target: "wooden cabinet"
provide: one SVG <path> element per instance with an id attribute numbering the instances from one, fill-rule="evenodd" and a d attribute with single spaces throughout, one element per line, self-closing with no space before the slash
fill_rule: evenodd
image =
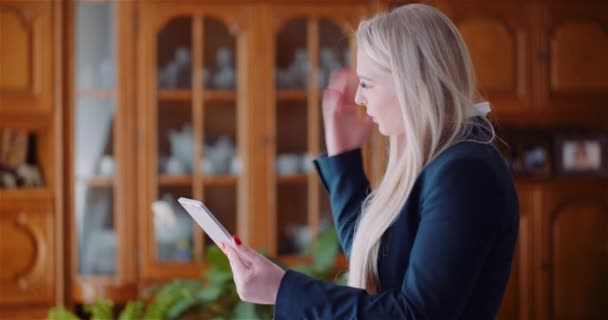
<path id="1" fill-rule="evenodd" d="M 492 103 L 494 115 L 502 120 L 519 118 L 521 114 L 534 113 L 536 108 L 532 99 L 533 95 L 532 82 L 533 36 L 532 13 L 528 6 L 521 4 L 517 5 L 512 2 L 462 1 L 436 1 L 436 7 L 448 15 L 457 27 L 467 45 L 475 70 L 480 92 Z"/>
<path id="2" fill-rule="evenodd" d="M 31 127 L 45 124 L 44 120 L 39 118 L 40 114 L 50 114 L 52 110 L 53 76 L 53 31 L 52 1 L 21 1 L 1 0 L 0 6 L 0 113 L 5 115 L 12 114 L 12 121 L 19 121 L 20 125 Z M 30 119 L 24 121 L 24 116 L 35 117 L 39 121 L 35 122 Z"/>
<path id="3" fill-rule="evenodd" d="M 498 319 L 605 319 L 608 313 L 604 298 L 608 285 L 608 182 L 600 179 L 547 181 L 519 180 L 517 186 L 520 203 L 520 231 L 511 275 Z"/>
<path id="4" fill-rule="evenodd" d="M 607 181 L 587 182 L 564 182 L 553 184 L 544 190 L 542 207 L 535 219 L 534 242 L 536 246 L 534 254 L 534 285 L 538 319 L 605 319 L 608 315 L 608 308 L 605 297 L 608 289 L 608 185 Z"/>
<path id="5" fill-rule="evenodd" d="M 354 20 L 366 12 L 365 5 L 326 4 L 284 5 L 263 2 L 255 4 L 200 4 L 151 1 L 139 5 L 138 77 L 141 81 L 138 90 L 138 171 L 138 214 L 141 280 L 147 282 L 181 276 L 195 277 L 200 273 L 205 249 L 212 241 L 190 223 L 190 217 L 174 201 L 181 196 L 202 199 L 230 230 L 254 247 L 269 249 L 270 254 L 290 257 L 301 248 L 302 242 L 317 232 L 322 219 L 320 212 L 325 212 L 324 220 L 329 220 L 329 205 L 316 175 L 312 173 L 312 158 L 324 150 L 320 111 L 320 89 L 326 85 L 329 70 L 346 66 L 353 57 L 352 42 L 348 29 Z M 183 229 L 169 230 L 161 224 L 167 213 Z"/>
<path id="6" fill-rule="evenodd" d="M 249 128 L 250 116 L 257 107 L 249 95 L 255 75 L 251 69 L 257 58 L 252 53 L 255 44 L 251 20 L 251 6 L 246 4 L 216 5 L 157 1 L 141 3 L 139 10 L 140 17 L 138 50 L 142 53 L 138 64 L 140 80 L 138 118 L 139 185 L 138 205 L 140 261 L 140 278 L 147 281 L 199 276 L 203 262 L 204 248 L 212 244 L 176 201 L 180 197 L 188 197 L 202 200 L 230 231 L 240 234 L 246 239 L 249 221 L 254 219 L 256 212 L 249 207 L 253 156 L 246 148 L 258 141 Z M 167 227 L 167 221 L 174 223 L 172 228 Z"/>
<path id="7" fill-rule="evenodd" d="M 605 75 L 608 67 L 604 58 L 608 53 L 608 5 L 600 1 L 525 1 L 493 2 L 473 0 L 450 1 L 440 0 L 415 1 L 429 4 L 443 11 L 457 26 L 466 43 L 475 68 L 479 90 L 493 105 L 493 117 L 503 125 L 522 126 L 589 126 L 599 128 L 608 128 L 608 112 L 604 102 L 608 99 L 608 81 Z M 393 8 L 411 1 L 389 1 L 389 7 Z"/>
<path id="8" fill-rule="evenodd" d="M 332 221 L 328 198 L 312 165 L 312 159 L 325 152 L 324 137 L 321 114 L 321 102 L 322 90 L 327 84 L 330 71 L 350 66 L 355 54 L 353 36 L 349 30 L 353 30 L 353 23 L 370 10 L 364 5 L 328 4 L 321 6 L 299 4 L 293 5 L 268 4 L 261 6 L 259 15 L 264 23 L 260 25 L 267 38 L 263 44 L 264 56 L 263 67 L 271 72 L 265 73 L 262 102 L 265 126 L 263 133 L 267 140 L 262 149 L 266 159 L 264 175 L 256 174 L 254 180 L 264 183 L 266 208 L 254 222 L 256 230 L 269 230 L 265 233 L 255 232 L 258 243 L 268 246 L 270 253 L 287 259 L 303 249 L 304 242 L 314 237 L 320 230 L 331 226 Z"/>
<path id="9" fill-rule="evenodd" d="M 28 319 L 41 316 L 50 306 L 63 301 L 62 252 L 61 244 L 63 216 L 57 188 L 61 180 L 57 168 L 60 151 L 61 144 L 57 131 L 58 118 L 54 114 L 60 86 L 57 70 L 61 68 L 58 58 L 58 48 L 53 44 L 62 45 L 56 23 L 61 17 L 59 5 L 50 0 L 40 1 L 22 1 L 0 0 L 0 130 L 8 129 L 26 133 L 28 142 L 26 162 L 37 166 L 41 174 L 43 187 L 0 188 L 0 319 Z"/>
<path id="10" fill-rule="evenodd" d="M 181 277 L 198 277 L 204 265 L 205 248 L 212 244 L 176 201 L 181 196 L 202 199 L 227 228 L 255 248 L 264 248 L 288 260 L 329 218 L 329 205 L 316 175 L 312 173 L 312 158 L 324 151 L 320 109 L 320 89 L 326 85 L 329 71 L 349 65 L 355 54 L 349 26 L 368 10 L 365 4 L 329 4 L 320 2 L 285 6 L 271 2 L 204 3 L 155 1 L 125 2 L 71 1 L 69 5 L 68 46 L 70 54 L 66 68 L 69 84 L 66 121 L 69 125 L 67 143 L 70 234 L 65 239 L 70 245 L 70 272 L 71 296 L 74 303 L 90 302 L 103 295 L 119 301 L 135 298 L 136 293 L 150 284 Z"/>
<path id="11" fill-rule="evenodd" d="M 538 36 L 539 48 L 539 67 L 538 92 L 541 96 L 541 104 L 547 113 L 552 114 L 553 122 L 563 124 L 584 124 L 589 121 L 604 128 L 608 127 L 608 109 L 605 103 L 608 99 L 608 79 L 606 75 L 608 68 L 605 58 L 608 54 L 608 4 L 604 2 L 587 2 L 583 3 L 568 1 L 549 2 L 540 9 L 538 17 L 541 22 Z"/>

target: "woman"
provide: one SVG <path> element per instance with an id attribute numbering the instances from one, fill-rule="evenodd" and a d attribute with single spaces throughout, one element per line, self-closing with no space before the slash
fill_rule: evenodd
<path id="1" fill-rule="evenodd" d="M 315 161 L 323 183 L 329 192 L 335 224 L 344 250 L 349 260 L 348 287 L 313 279 L 293 271 L 285 271 L 235 239 L 234 244 L 222 246 L 230 261 L 240 299 L 259 304 L 275 304 L 275 319 L 494 319 L 501 303 L 509 275 L 518 227 L 518 201 L 508 168 L 493 143 L 494 131 L 486 117 L 488 103 L 479 103 L 471 61 L 461 36 L 446 16 L 428 5 L 411 4 L 362 22 L 356 33 L 359 86 L 353 95 L 357 79 L 347 72 L 333 73 L 323 99 L 323 111 L 328 155 Z M 371 190 L 362 168 L 360 147 L 367 138 L 375 122 L 389 141 L 389 152 L 386 172 L 378 186 Z M 354 105 L 365 105 L 369 118 L 360 120 Z"/>

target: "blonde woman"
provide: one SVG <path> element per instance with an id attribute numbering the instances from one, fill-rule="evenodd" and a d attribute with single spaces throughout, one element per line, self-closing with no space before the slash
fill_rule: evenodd
<path id="1" fill-rule="evenodd" d="M 508 168 L 493 144 L 494 132 L 485 115 L 489 110 L 488 102 L 479 102 L 472 65 L 465 45 L 455 26 L 439 11 L 426 5 L 410 4 L 363 21 L 356 32 L 358 46 L 356 76 L 346 72 L 333 73 L 323 99 L 323 113 L 328 155 L 314 161 L 330 197 L 335 224 L 344 250 L 349 259 L 348 287 L 310 278 L 294 271 L 285 271 L 234 238 L 234 244 L 224 244 L 223 248 L 229 258 L 238 292 L 242 300 L 263 304 L 275 304 L 275 319 L 494 319 L 501 303 L 509 276 L 518 228 L 518 201 Z M 387 169 L 379 185 L 371 189 L 362 167 L 360 147 L 368 137 L 375 123 L 389 142 Z M 369 116 L 366 120 L 358 117 L 356 105 L 364 105 Z"/>

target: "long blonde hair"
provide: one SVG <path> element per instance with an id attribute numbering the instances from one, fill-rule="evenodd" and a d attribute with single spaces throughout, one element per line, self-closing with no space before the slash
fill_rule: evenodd
<path id="1" fill-rule="evenodd" d="M 471 121 L 467 120 L 466 113 L 479 99 L 472 63 L 463 39 L 451 21 L 437 9 L 423 4 L 408 4 L 361 22 L 356 32 L 356 40 L 360 49 L 392 75 L 405 129 L 404 135 L 389 137 L 388 161 L 385 173 L 379 184 L 364 201 L 352 244 L 349 265 L 348 285 L 374 291 L 378 280 L 377 263 L 381 237 L 398 216 L 407 199 L 418 176 L 426 165 L 449 147 L 464 140 L 472 128 Z"/>

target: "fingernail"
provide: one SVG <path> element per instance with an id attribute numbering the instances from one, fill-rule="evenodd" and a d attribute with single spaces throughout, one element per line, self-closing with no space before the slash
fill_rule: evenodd
<path id="1" fill-rule="evenodd" d="M 236 244 L 237 245 L 241 245 L 241 240 L 237 237 L 239 236 L 233 235 L 233 239 Z"/>

